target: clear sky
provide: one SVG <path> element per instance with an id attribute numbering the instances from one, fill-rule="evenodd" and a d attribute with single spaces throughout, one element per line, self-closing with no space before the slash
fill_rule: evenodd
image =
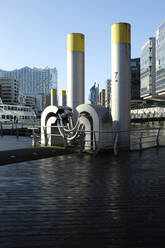
<path id="1" fill-rule="evenodd" d="M 0 0 L 0 68 L 6 70 L 11 70 L 25 66 L 34 67 L 56 67 L 58 71 L 58 90 L 67 89 L 67 54 L 66 37 L 68 33 L 76 32 L 85 34 L 85 74 L 86 104 L 88 101 L 88 95 L 89 89 L 94 82 L 98 82 L 101 88 L 105 88 L 105 80 L 110 77 L 110 28 L 113 23 L 122 22 L 127 22 L 131 24 L 131 41 L 131 58 L 140 57 L 140 48 L 149 37 L 155 36 L 155 31 L 160 24 L 165 20 L 165 0 L 159 0 L 156 1 L 146 0 L 57 0 Z"/>

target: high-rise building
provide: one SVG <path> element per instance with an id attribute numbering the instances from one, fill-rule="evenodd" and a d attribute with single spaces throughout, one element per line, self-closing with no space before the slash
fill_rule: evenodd
<path id="1" fill-rule="evenodd" d="M 88 98 L 91 104 L 98 104 L 99 100 L 99 83 L 97 87 L 96 85 L 96 81 L 93 86 L 90 88 L 89 97 L 90 98 Z"/>
<path id="2" fill-rule="evenodd" d="M 44 94 L 49 95 L 50 93 L 51 88 L 57 88 L 57 69 L 55 68 L 51 68 L 47 67 L 43 69 L 39 68 L 34 68 L 24 67 L 24 68 L 8 71 L 0 70 L 0 77 L 7 78 L 13 78 L 19 81 L 19 89 L 22 94 L 27 95 L 35 95 Z"/>
<path id="3" fill-rule="evenodd" d="M 104 90 L 103 88 L 99 94 L 99 103 L 103 106 L 105 106 L 105 89 Z"/>
<path id="4" fill-rule="evenodd" d="M 150 98 L 155 96 L 155 39 L 156 38 L 152 37 L 148 39 L 141 48 L 141 56 L 140 60 L 141 60 L 140 70 L 141 88 L 140 92 L 140 96 L 145 99 Z"/>
<path id="5" fill-rule="evenodd" d="M 105 91 L 105 107 L 109 108 L 110 109 L 111 94 L 111 80 L 109 79 L 106 80 Z"/>
<path id="6" fill-rule="evenodd" d="M 165 20 L 158 28 L 156 31 L 156 94 L 157 92 L 159 96 L 160 95 L 165 96 Z"/>
<path id="7" fill-rule="evenodd" d="M 19 102 L 19 98 L 18 100 L 19 94 L 19 88 L 18 81 L 14 79 L 8 78 L 0 78 L 0 98 L 1 98 L 3 103 L 6 104 L 18 104 Z"/>
<path id="8" fill-rule="evenodd" d="M 36 99 L 35 96 L 30 96 L 26 95 L 25 98 L 25 105 L 30 107 L 35 108 L 36 103 Z"/>
<path id="9" fill-rule="evenodd" d="M 139 100 L 140 98 L 140 58 L 133 58 L 135 59 L 131 59 L 131 87 L 131 100 Z"/>

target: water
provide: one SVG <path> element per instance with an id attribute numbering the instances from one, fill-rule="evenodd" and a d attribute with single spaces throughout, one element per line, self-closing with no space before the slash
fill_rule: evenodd
<path id="1" fill-rule="evenodd" d="M 32 147 L 32 141 L 31 137 L 27 137 L 19 136 L 18 138 L 15 136 L 10 136 L 4 135 L 6 136 L 0 136 L 0 151 L 9 150 L 20 149 L 25 148 Z"/>
<path id="2" fill-rule="evenodd" d="M 165 199 L 165 165 L 164 160 L 165 148 L 160 148 L 159 150 L 155 149 L 146 150 L 142 152 L 120 153 L 120 156 L 106 155 L 98 156 L 80 155 L 76 154 L 14 164 L 0 167 L 0 235 L 1 247 L 5 248 L 16 247 L 41 247 L 39 248 L 56 247 L 91 247 L 116 247 L 120 248 L 127 247 L 155 248 L 162 247 L 161 243 L 165 241 L 164 235 L 165 225 L 165 217 L 164 213 Z"/>

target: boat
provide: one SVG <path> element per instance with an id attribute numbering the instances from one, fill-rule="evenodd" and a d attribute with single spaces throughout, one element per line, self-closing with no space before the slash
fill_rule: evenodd
<path id="1" fill-rule="evenodd" d="M 3 123 L 17 123 L 32 122 L 36 120 L 36 116 L 35 112 L 31 107 L 27 106 L 17 105 L 13 105 L 3 104 L 1 100 L 0 102 L 0 122 Z"/>

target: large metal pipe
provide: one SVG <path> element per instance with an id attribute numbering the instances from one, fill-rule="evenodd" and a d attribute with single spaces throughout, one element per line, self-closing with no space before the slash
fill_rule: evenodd
<path id="1" fill-rule="evenodd" d="M 67 91 L 63 90 L 61 92 L 61 106 L 66 106 L 66 92 Z"/>
<path id="2" fill-rule="evenodd" d="M 131 30 L 130 24 L 126 23 L 116 23 L 111 26 L 111 70 L 112 84 L 111 88 L 112 92 L 112 100 L 111 107 L 113 124 L 114 130 L 118 132 L 118 147 L 123 148 L 129 149 L 130 143 L 130 138 L 129 134 L 130 126 L 130 40 L 131 42 L 130 35 L 130 28 Z"/>
<path id="3" fill-rule="evenodd" d="M 72 109 L 75 113 L 76 109 L 75 108 L 79 105 L 84 103 L 84 35 L 79 33 L 70 33 L 72 34 L 68 34 L 67 39 L 67 105 L 72 108 Z"/>
<path id="4" fill-rule="evenodd" d="M 51 106 L 57 106 L 58 105 L 57 96 L 57 89 L 53 89 L 52 87 L 51 92 Z"/>

